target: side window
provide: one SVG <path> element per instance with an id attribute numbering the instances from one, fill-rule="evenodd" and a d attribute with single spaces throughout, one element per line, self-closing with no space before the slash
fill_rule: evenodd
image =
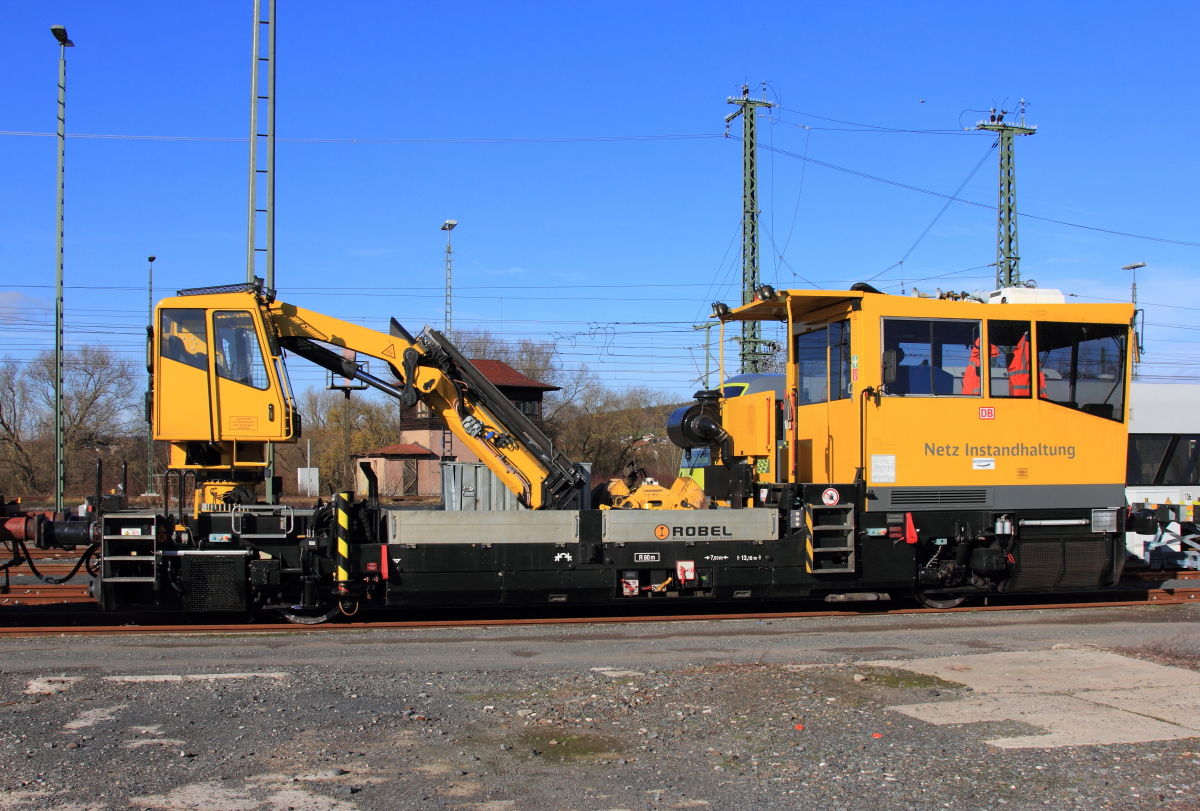
<path id="1" fill-rule="evenodd" d="M 990 358 L 990 397 L 1028 397 L 1032 396 L 1031 377 L 1031 344 L 1030 321 L 1004 321 L 992 320 L 987 323 Z"/>
<path id="2" fill-rule="evenodd" d="M 218 311 L 213 314 L 216 368 L 218 376 L 261 390 L 267 389 L 270 385 L 252 315 L 244 311 Z"/>
<path id="3" fill-rule="evenodd" d="M 1153 485 L 1164 456 L 1169 449 L 1173 436 L 1168 435 L 1134 434 L 1129 437 L 1127 461 L 1127 485 Z"/>
<path id="4" fill-rule="evenodd" d="M 896 380 L 889 385 L 887 393 L 897 395 L 980 395 L 980 321 L 884 319 L 884 351 L 895 351 L 897 360 Z"/>
<path id="5" fill-rule="evenodd" d="M 160 320 L 159 335 L 161 357 L 187 365 L 207 372 L 208 367 L 207 354 L 207 331 L 205 323 L 205 311 L 201 309 L 172 309 L 160 310 Z"/>
<path id="6" fill-rule="evenodd" d="M 523 415 L 532 420 L 537 420 L 541 418 L 540 408 L 541 404 L 539 401 L 529 401 L 523 400 L 521 401 L 516 401 L 515 404 Z"/>
<path id="7" fill-rule="evenodd" d="M 1200 437 L 1193 435 L 1184 435 L 1177 438 L 1163 467 L 1161 479 L 1157 484 L 1168 485 L 1191 485 L 1200 484 L 1200 479 L 1198 475 L 1197 463 L 1200 456 Z"/>
<path id="8" fill-rule="evenodd" d="M 823 403 L 829 399 L 828 384 L 828 328 L 822 328 L 797 336 L 796 341 L 796 354 L 798 370 L 799 405 Z"/>
<path id="9" fill-rule="evenodd" d="M 850 323 L 848 319 L 829 325 L 830 400 L 848 399 L 852 397 Z"/>
<path id="10" fill-rule="evenodd" d="M 1055 322 L 1037 322 L 1037 337 L 1039 397 L 1044 400 L 1118 422 L 1123 420 L 1124 389 L 1128 324 L 1090 324 Z"/>

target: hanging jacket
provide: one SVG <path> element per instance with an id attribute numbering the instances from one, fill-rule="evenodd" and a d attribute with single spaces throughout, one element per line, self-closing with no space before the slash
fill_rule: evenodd
<path id="1" fill-rule="evenodd" d="M 1008 367 L 1009 376 L 1010 396 L 1015 397 L 1029 397 L 1031 392 L 1031 366 L 1029 333 L 1022 336 L 1015 349 Z M 1044 373 L 1039 373 L 1039 397 L 1047 398 L 1046 379 Z"/>

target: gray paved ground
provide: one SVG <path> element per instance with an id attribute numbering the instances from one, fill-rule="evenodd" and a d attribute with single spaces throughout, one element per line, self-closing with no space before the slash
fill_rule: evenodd
<path id="1" fill-rule="evenodd" d="M 892 667 L 886 661 L 1023 650 L 1131 648 L 1178 654 L 1177 663 L 1195 662 L 1197 606 L 788 620 L 669 623 L 257 636 L 42 638 L 0 641 L 0 809 L 168 809 L 172 811 L 342 811 L 403 808 L 509 811 L 680 808 L 747 809 L 1113 808 L 1200 809 L 1200 740 L 1191 738 L 1128 744 L 1002 749 L 985 741 L 1041 734 L 1035 723 L 1012 721 L 934 725 L 888 708 L 964 700 L 978 695 L 962 684 Z M 257 674 L 251 679 L 137 681 L 134 676 L 188 676 L 214 673 Z"/>

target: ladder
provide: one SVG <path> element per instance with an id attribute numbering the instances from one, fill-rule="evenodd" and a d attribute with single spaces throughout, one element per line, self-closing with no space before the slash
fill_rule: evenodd
<path id="1" fill-rule="evenodd" d="M 851 573 L 856 572 L 855 527 L 855 508 L 851 503 L 833 506 L 806 504 L 804 508 L 807 533 L 807 572 L 814 574 Z"/>
<path id="2" fill-rule="evenodd" d="M 159 515 L 147 512 L 117 512 L 103 517 L 101 582 L 107 584 L 157 583 L 158 557 Z"/>

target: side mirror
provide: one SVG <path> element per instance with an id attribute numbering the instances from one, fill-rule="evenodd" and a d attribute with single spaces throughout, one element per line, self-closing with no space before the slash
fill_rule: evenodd
<path id="1" fill-rule="evenodd" d="M 897 352 L 894 350 L 887 350 L 882 353 L 882 364 L 881 375 L 883 384 L 888 385 L 895 382 L 897 374 Z"/>

